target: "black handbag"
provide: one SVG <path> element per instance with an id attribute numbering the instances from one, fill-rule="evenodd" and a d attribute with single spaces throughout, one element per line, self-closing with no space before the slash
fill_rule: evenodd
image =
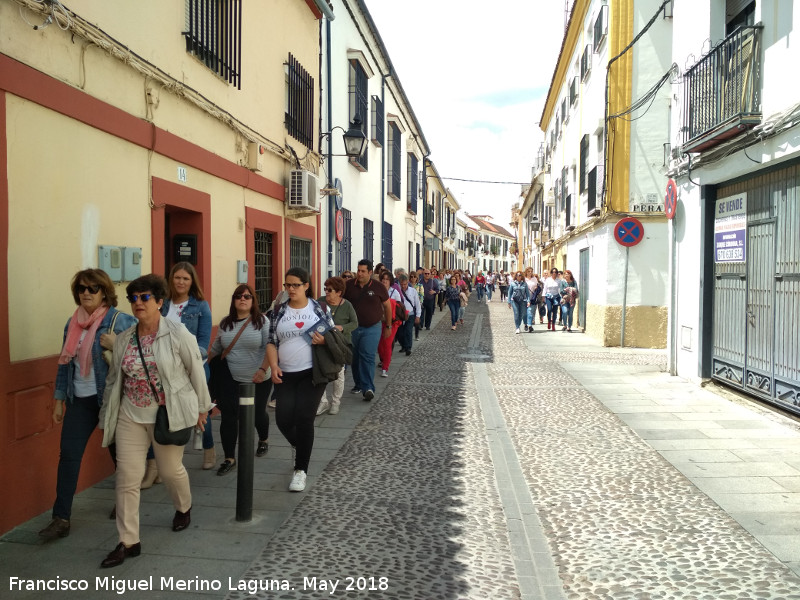
<path id="1" fill-rule="evenodd" d="M 252 319 L 248 317 L 228 347 L 224 349 L 222 353 L 213 357 L 208 362 L 209 370 L 210 374 L 208 384 L 209 393 L 212 400 L 220 404 L 226 400 L 237 396 L 237 386 L 230 371 L 226 358 Z"/>
<path id="2" fill-rule="evenodd" d="M 170 431 L 169 426 L 169 418 L 166 406 L 159 404 L 156 416 L 154 431 L 154 438 L 156 442 L 162 445 L 171 445 L 182 446 L 186 445 L 191 438 L 194 426 L 174 431 Z M 150 378 L 148 369 L 143 354 L 139 338 L 138 331 L 135 333 L 138 350 L 145 372 L 146 377 L 157 402 L 159 401 L 158 394 Z"/>

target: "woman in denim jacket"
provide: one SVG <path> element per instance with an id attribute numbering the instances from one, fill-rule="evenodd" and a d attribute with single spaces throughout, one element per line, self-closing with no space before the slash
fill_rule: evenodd
<path id="1" fill-rule="evenodd" d="M 521 325 L 525 322 L 526 316 L 526 312 L 530 302 L 530 291 L 522 272 L 518 271 L 515 275 L 514 280 L 508 289 L 508 306 L 513 309 L 515 325 L 516 329 L 514 334 L 519 334 Z"/>
<path id="2" fill-rule="evenodd" d="M 71 283 L 71 291 L 78 308 L 65 326 L 63 344 L 56 378 L 53 420 L 56 424 L 62 423 L 56 494 L 51 523 L 39 532 L 40 537 L 52 539 L 69 535 L 72 504 L 77 485 L 82 459 L 87 442 L 98 423 L 108 368 L 103 356 L 103 348 L 112 349 L 115 334 L 131 327 L 136 322 L 133 317 L 116 310 L 117 300 L 115 289 L 108 275 L 100 269 L 86 269 L 75 274 Z M 113 460 L 114 451 L 110 448 Z"/>
<path id="3" fill-rule="evenodd" d="M 199 283 L 196 271 L 190 262 L 178 262 L 172 267 L 168 279 L 170 296 L 164 303 L 161 310 L 162 316 L 184 324 L 190 333 L 195 336 L 203 360 L 207 382 L 210 376 L 210 372 L 207 360 L 212 328 L 212 314 Z M 210 411 L 203 435 L 203 446 L 204 450 L 203 469 L 213 469 L 216 459 Z M 153 455 L 148 452 L 148 469 L 145 476 L 146 481 L 157 472 Z"/>

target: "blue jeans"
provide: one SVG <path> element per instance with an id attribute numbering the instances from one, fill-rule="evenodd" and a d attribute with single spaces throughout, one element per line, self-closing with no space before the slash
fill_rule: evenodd
<path id="1" fill-rule="evenodd" d="M 560 311 L 560 298 L 557 296 L 553 297 L 546 297 L 547 311 L 548 323 L 555 324 L 557 320 L 558 311 Z"/>
<path id="2" fill-rule="evenodd" d="M 485 294 L 485 285 L 483 284 L 478 284 L 476 285 L 477 297 L 477 301 L 480 302 L 482 301 Z"/>
<path id="3" fill-rule="evenodd" d="M 374 380 L 375 358 L 383 330 L 381 321 L 369 327 L 357 327 L 352 333 L 351 337 L 353 349 L 353 355 L 352 370 L 355 387 L 364 392 L 368 390 L 375 390 Z"/>
<path id="4" fill-rule="evenodd" d="M 526 301 L 519 302 L 512 300 L 510 304 L 511 304 L 513 310 L 515 326 L 518 330 L 522 324 L 525 318 L 526 310 Z"/>
<path id="5" fill-rule="evenodd" d="M 65 413 L 62 427 L 60 445 L 60 455 L 57 472 L 56 499 L 53 507 L 52 516 L 70 520 L 72 505 L 77 486 L 82 459 L 89 439 L 97 425 L 100 408 L 97 395 L 88 397 L 80 397 L 74 396 L 72 400 L 65 403 Z"/>
<path id="6" fill-rule="evenodd" d="M 487 285 L 486 292 L 488 300 L 491 301 L 493 291 L 493 284 L 491 285 Z"/>
<path id="7" fill-rule="evenodd" d="M 447 303 L 451 313 L 451 326 L 455 326 L 457 324 L 460 305 L 460 300 L 456 299 L 454 300 L 448 300 Z"/>
<path id="8" fill-rule="evenodd" d="M 562 316 L 562 322 L 568 329 L 572 328 L 573 319 L 574 305 L 565 304 L 561 306 Z"/>

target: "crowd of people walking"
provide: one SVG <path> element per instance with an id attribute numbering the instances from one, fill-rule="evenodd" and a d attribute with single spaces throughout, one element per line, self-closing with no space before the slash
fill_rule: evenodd
<path id="1" fill-rule="evenodd" d="M 354 384 L 350 391 L 368 402 L 375 398 L 376 355 L 381 377 L 388 377 L 395 346 L 409 356 L 422 331 L 430 331 L 435 310 L 448 308 L 452 332 L 469 323 L 469 299 L 474 287 L 476 303 L 490 303 L 496 290 L 513 311 L 515 333 L 533 332 L 537 315 L 548 331 L 572 331 L 574 307 L 579 296 L 574 274 L 553 269 L 542 279 L 530 268 L 512 273 L 420 268 L 409 273 L 402 269 L 391 271 L 364 258 L 355 271 L 326 279 L 323 295 L 315 299 L 308 271 L 294 266 L 285 273 L 283 289 L 264 313 L 255 289 L 245 283 L 235 287 L 229 307 L 212 342 L 211 311 L 193 266 L 185 261 L 174 264 L 167 279 L 151 273 L 129 282 L 126 291 L 132 315 L 118 310 L 115 286 L 102 269 L 84 269 L 73 276 L 70 289 L 77 308 L 66 324 L 56 378 L 53 422 L 62 425 L 55 500 L 49 524 L 38 533 L 47 540 L 69 536 L 71 511 L 84 451 L 95 427 L 103 430 L 103 443 L 116 466 L 115 505 L 111 515 L 116 521 L 120 542 L 100 564 L 108 569 L 140 554 L 139 507 L 141 490 L 162 481 L 175 508 L 172 530 L 179 533 L 191 524 L 192 498 L 188 473 L 183 464 L 184 447 L 193 432 L 203 453 L 202 469 L 214 468 L 216 457 L 211 421 L 212 410 L 219 408 L 223 459 L 215 473 L 222 477 L 236 468 L 240 384 L 254 384 L 256 457 L 267 456 L 269 445 L 269 408 L 274 403 L 276 425 L 293 449 L 294 464 L 288 491 L 304 491 L 314 443 L 314 420 L 320 414 L 338 415 L 345 387 L 345 370 L 350 369 Z"/>

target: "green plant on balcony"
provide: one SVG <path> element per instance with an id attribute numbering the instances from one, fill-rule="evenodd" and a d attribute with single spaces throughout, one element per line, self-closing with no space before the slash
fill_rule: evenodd
<path id="1" fill-rule="evenodd" d="M 490 254 L 495 255 L 496 255 L 499 253 L 499 249 L 498 245 L 494 244 L 490 246 Z"/>

